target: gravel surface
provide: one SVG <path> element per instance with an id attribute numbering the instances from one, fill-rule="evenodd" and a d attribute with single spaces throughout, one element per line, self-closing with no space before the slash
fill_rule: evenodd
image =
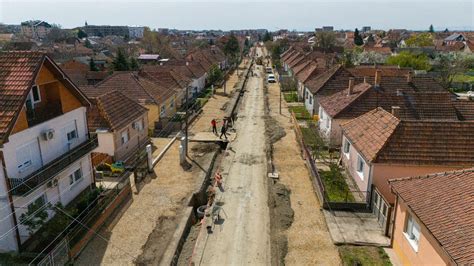
<path id="1" fill-rule="evenodd" d="M 223 158 L 222 164 L 225 192 L 219 195 L 217 199 L 224 202 L 225 213 L 218 225 L 216 225 L 212 234 L 207 234 L 206 240 L 199 243 L 205 246 L 200 263 L 204 265 L 265 265 L 270 264 L 271 259 L 270 246 L 270 225 L 268 203 L 265 140 L 264 98 L 262 78 L 251 77 L 248 83 L 247 91 L 244 95 L 243 101 L 239 110 L 239 118 L 236 123 L 237 137 L 235 141 L 231 143 L 232 150 L 228 152 L 228 156 Z"/>
<path id="2" fill-rule="evenodd" d="M 286 230 L 286 234 L 288 241 L 288 248 L 285 263 L 289 265 L 340 265 L 341 263 L 337 248 L 332 242 L 326 225 L 324 217 L 320 209 L 320 204 L 313 190 L 312 184 L 309 173 L 301 156 L 299 148 L 290 118 L 290 115 L 286 104 L 283 100 L 282 107 L 282 115 L 279 114 L 279 89 L 278 84 L 270 84 L 268 91 L 269 104 L 271 115 L 284 129 L 287 134 L 273 145 L 273 162 L 279 175 L 279 181 L 290 190 L 291 207 L 294 212 L 294 220 L 290 227 Z"/>

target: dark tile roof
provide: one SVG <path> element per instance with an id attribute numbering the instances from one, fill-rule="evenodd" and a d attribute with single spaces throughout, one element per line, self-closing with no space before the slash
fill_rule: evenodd
<path id="1" fill-rule="evenodd" d="M 314 94 L 318 93 L 326 84 L 328 89 L 332 88 L 343 89 L 347 87 L 349 78 L 353 76 L 350 73 L 344 69 L 340 65 L 336 65 L 324 72 L 307 80 L 305 86 L 309 88 L 310 91 Z"/>
<path id="2" fill-rule="evenodd" d="M 89 130 L 94 131 L 101 128 L 107 128 L 111 130 L 118 130 L 128 125 L 140 117 L 147 112 L 147 109 L 129 98 L 123 94 L 117 91 L 111 91 L 94 99 L 94 106 L 88 111 L 88 120 Z"/>
<path id="3" fill-rule="evenodd" d="M 458 121 L 424 121 L 400 120 L 381 108 L 377 108 L 376 111 L 371 111 L 361 116 L 346 123 L 341 126 L 345 136 L 351 140 L 360 143 L 355 146 L 368 161 L 380 163 L 415 165 L 437 165 L 456 166 L 460 167 L 474 165 L 474 144 L 471 140 L 474 133 L 474 122 Z M 390 135 L 383 134 L 383 139 L 379 140 L 377 145 L 369 141 L 376 136 L 380 136 L 382 132 L 390 132 Z M 396 125 L 395 130 L 385 131 L 379 129 L 384 129 L 393 128 L 394 123 Z"/>
<path id="4" fill-rule="evenodd" d="M 332 94 L 321 95 L 319 102 L 321 106 L 331 118 L 351 119 L 359 116 L 375 108 L 380 107 L 390 111 L 393 105 L 400 107 L 400 118 L 404 119 L 421 120 L 459 120 L 457 112 L 453 104 L 452 95 L 431 79 L 413 77 L 410 83 L 403 77 L 382 77 L 380 86 L 365 86 L 363 90 L 356 84 L 353 94 L 349 95 L 348 90 L 348 83 L 349 77 L 347 77 L 347 83 L 343 83 L 346 77 L 329 79 L 324 86 L 328 91 L 332 91 Z M 329 89 L 329 85 L 338 86 L 338 88 Z M 369 78 L 368 83 L 373 84 L 373 79 Z"/>
<path id="5" fill-rule="evenodd" d="M 456 100 L 455 102 L 454 100 L 454 105 L 458 113 L 460 120 L 474 120 L 474 101 L 468 100 Z"/>
<path id="6" fill-rule="evenodd" d="M 435 174 L 424 176 L 394 179 L 389 181 L 393 192 L 399 196 L 408 206 L 430 232 L 438 242 L 440 246 L 455 263 L 459 265 L 474 265 L 474 168 L 462 171 L 457 171 Z"/>

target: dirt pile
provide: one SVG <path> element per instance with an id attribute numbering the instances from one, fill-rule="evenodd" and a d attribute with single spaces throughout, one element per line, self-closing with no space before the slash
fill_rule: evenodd
<path id="1" fill-rule="evenodd" d="M 266 130 L 266 135 L 270 144 L 273 144 L 282 138 L 286 136 L 286 132 L 283 127 L 280 126 L 278 122 L 274 118 L 270 116 L 266 116 L 265 118 Z"/>
<path id="2" fill-rule="evenodd" d="M 211 143 L 199 143 L 193 146 L 192 145 L 191 151 L 198 154 L 201 153 L 210 153 L 219 150 L 219 145 Z"/>

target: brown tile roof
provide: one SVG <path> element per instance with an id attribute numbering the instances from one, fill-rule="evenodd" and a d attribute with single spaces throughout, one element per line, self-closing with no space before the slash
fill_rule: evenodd
<path id="1" fill-rule="evenodd" d="M 390 47 L 368 47 L 366 46 L 363 48 L 365 52 L 373 52 L 382 54 L 386 55 L 390 55 L 392 52 Z"/>
<path id="2" fill-rule="evenodd" d="M 0 142 L 1 144 L 13 125 L 17 116 L 25 101 L 26 97 L 34 83 L 36 75 L 46 54 L 35 52 L 2 52 L 0 55 L 0 117 Z"/>
<path id="3" fill-rule="evenodd" d="M 147 112 L 147 109 L 124 95 L 117 91 L 111 91 L 100 96 L 94 99 L 95 104 L 88 113 L 88 121 L 89 129 L 93 131 L 104 127 L 113 130 L 118 130 L 128 125 L 140 117 Z"/>
<path id="4" fill-rule="evenodd" d="M 139 82 L 139 78 L 137 72 L 121 71 L 117 71 L 105 79 L 94 86 L 82 86 L 81 88 L 88 97 L 98 97 L 104 94 L 108 93 L 112 91 L 117 91 L 121 92 L 126 95 L 133 100 L 138 103 L 155 103 L 155 99 L 145 90 L 143 88 Z"/>
<path id="5" fill-rule="evenodd" d="M 353 76 L 347 71 L 343 69 L 341 65 L 336 65 L 324 72 L 319 75 L 314 76 L 306 81 L 305 86 L 309 88 L 312 93 L 315 94 L 319 92 L 326 84 L 328 88 L 335 87 L 341 89 L 346 88 L 348 84 L 349 77 Z M 337 77 L 338 79 L 334 78 Z"/>
<path id="6" fill-rule="evenodd" d="M 455 102 L 454 100 L 454 105 L 458 113 L 460 120 L 474 120 L 474 101 L 468 100 L 456 100 Z"/>
<path id="7" fill-rule="evenodd" d="M 346 123 L 341 126 L 344 133 L 352 142 L 354 140 L 359 142 L 358 146 L 355 146 L 368 161 L 379 163 L 383 163 L 413 165 L 432 165 L 469 166 L 474 163 L 474 144 L 471 140 L 474 130 L 474 122 L 452 121 L 424 121 L 400 120 L 378 107 L 377 113 L 383 114 L 378 119 L 374 119 L 374 110 Z M 377 145 L 368 141 L 375 136 L 380 136 L 380 129 L 393 127 L 394 121 L 398 121 L 395 128 L 388 137 L 385 133 L 382 140 L 379 140 Z M 361 135 L 365 135 L 370 136 L 360 141 Z"/>
<path id="8" fill-rule="evenodd" d="M 454 262 L 459 265 L 474 265 L 474 168 L 462 171 L 457 171 L 435 174 L 424 176 L 395 179 L 389 181 L 393 192 L 399 196 L 408 206 L 430 232 L 438 242 L 441 247 Z"/>
<path id="9" fill-rule="evenodd" d="M 352 68 L 348 68 L 348 72 L 349 71 L 355 76 L 363 77 L 366 76 L 368 77 L 375 76 L 375 72 L 378 70 L 381 71 L 382 76 L 385 77 L 389 76 L 392 77 L 405 77 L 408 73 L 414 70 L 411 68 L 402 68 L 391 66 L 356 66 Z"/>
<path id="10" fill-rule="evenodd" d="M 354 147 L 366 160 L 370 162 L 374 160 L 377 154 L 382 148 L 393 133 L 400 121 L 400 120 L 390 114 L 381 108 L 377 108 L 344 124 L 342 127 L 344 134 L 350 141 Z"/>
<path id="11" fill-rule="evenodd" d="M 411 90 L 398 89 L 390 89 L 382 87 L 378 89 L 372 86 L 361 90 L 354 90 L 354 95 L 348 95 L 348 89 L 333 94 L 328 96 L 322 96 L 319 101 L 322 107 L 332 118 L 347 119 L 352 119 L 378 107 L 381 107 L 387 111 L 391 111 L 393 105 L 400 107 L 400 118 L 404 119 L 421 120 L 459 120 L 450 95 L 448 92 L 419 92 Z"/>
<path id="12" fill-rule="evenodd" d="M 43 64 L 51 69 L 53 73 L 58 75 L 58 79 L 67 87 L 68 87 L 75 96 L 86 106 L 90 104 L 89 100 L 85 97 L 69 79 L 63 79 L 63 74 L 65 74 L 45 53 L 29 51 L 10 51 L 8 52 L 0 52 L 0 140 L 0 144 L 3 143 L 13 127 L 17 117 L 26 100 L 27 95 L 35 82 L 39 70 Z"/>

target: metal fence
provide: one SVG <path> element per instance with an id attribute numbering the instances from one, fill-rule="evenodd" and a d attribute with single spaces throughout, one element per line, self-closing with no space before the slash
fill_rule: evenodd
<path id="1" fill-rule="evenodd" d="M 294 113 L 291 111 L 291 116 L 297 139 L 299 146 L 300 146 L 301 154 L 311 175 L 312 179 L 313 188 L 319 200 L 321 205 L 324 209 L 337 210 L 351 210 L 363 212 L 370 212 L 369 204 L 366 202 L 351 202 L 347 201 L 347 195 L 346 197 L 346 201 L 335 202 L 330 200 L 327 192 L 326 187 L 321 177 L 316 163 L 312 155 L 311 150 L 307 146 L 304 141 L 303 135 Z M 352 191 L 350 190 L 346 193 L 359 193 L 362 191 Z M 366 191 L 361 193 L 367 193 Z"/>

